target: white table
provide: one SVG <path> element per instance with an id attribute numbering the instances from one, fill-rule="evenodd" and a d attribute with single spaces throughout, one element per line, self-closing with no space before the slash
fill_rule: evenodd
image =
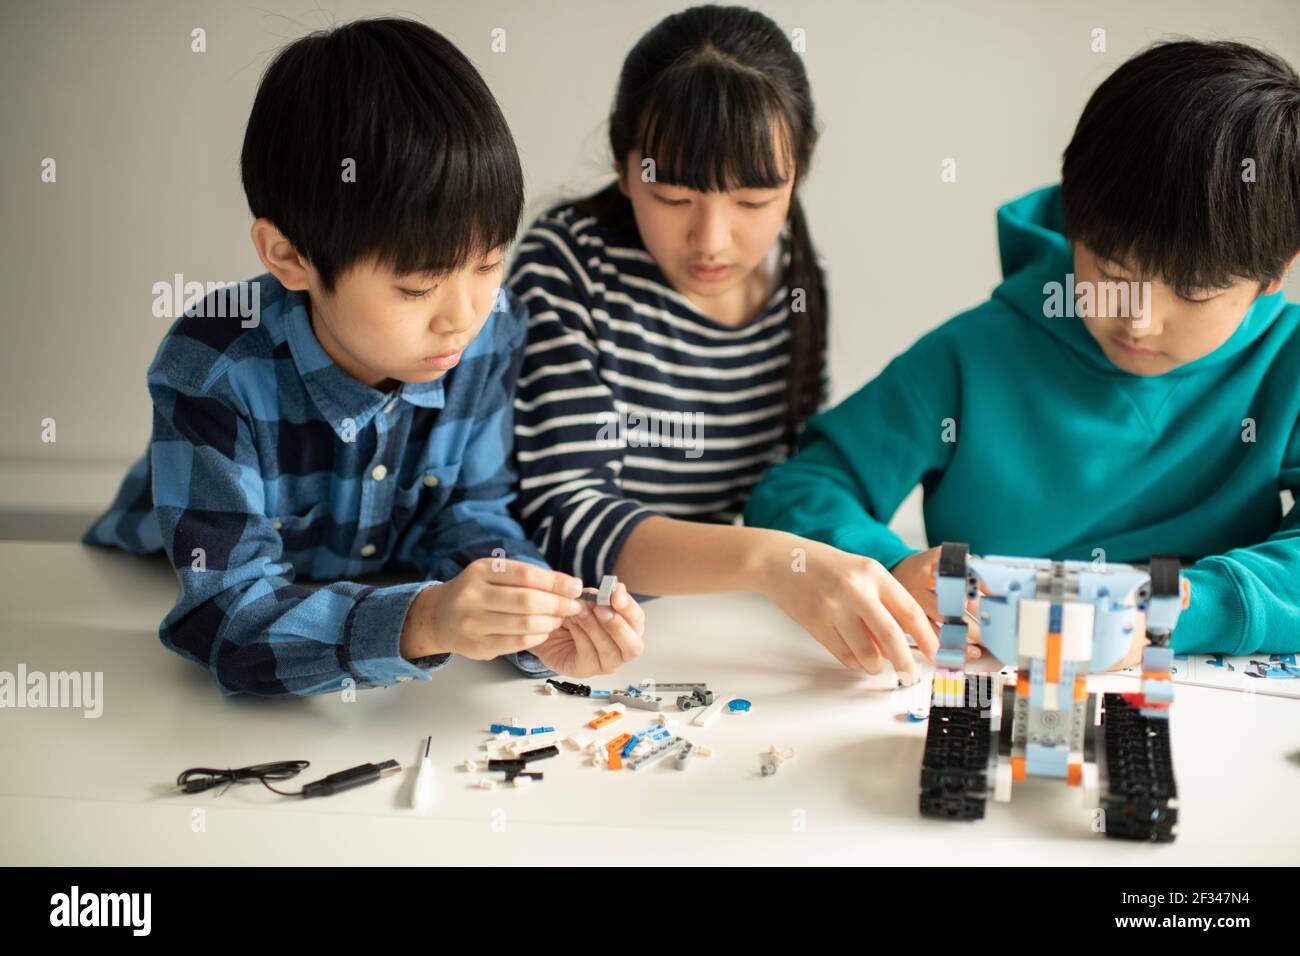
<path id="1" fill-rule="evenodd" d="M 593 701 L 545 695 L 503 662 L 455 661 L 432 680 L 361 692 L 351 704 L 335 696 L 296 700 L 222 698 L 206 671 L 161 646 L 155 630 L 176 592 L 167 563 L 68 544 L 0 543 L 0 671 L 103 671 L 104 711 L 98 720 L 64 709 L 0 709 L 0 863 L 84 865 L 316 863 L 808 863 L 1239 864 L 1300 862 L 1300 833 L 1293 824 L 1300 765 L 1286 756 L 1300 749 L 1300 702 L 1180 686 L 1171 728 L 1181 802 L 1179 839 L 1169 846 L 1132 845 L 1093 833 L 1077 790 L 1039 780 L 1018 786 L 1010 805 L 990 803 L 986 820 L 971 824 L 924 820 L 917 812 L 918 771 L 926 725 L 902 721 L 903 692 L 870 689 L 763 600 L 753 596 L 665 599 L 648 603 L 647 652 L 617 675 L 589 680 L 595 687 L 617 687 L 651 676 L 663 681 L 707 681 L 712 690 L 749 697 L 755 709 L 746 716 L 723 715 L 707 730 L 676 724 L 717 753 L 683 772 L 664 764 L 634 773 L 605 771 L 570 749 L 538 765 L 546 780 L 527 789 L 478 790 L 458 764 L 478 753 L 489 723 L 514 715 L 570 733 L 594 715 Z M 313 764 L 285 789 L 357 764 L 393 758 L 412 769 L 429 733 L 438 778 L 436 805 L 425 815 L 408 808 L 413 772 L 312 802 L 277 797 L 256 783 L 178 796 L 174 778 L 184 767 L 236 766 L 301 757 Z M 799 752 L 772 777 L 760 776 L 760 754 L 773 743 Z M 635 711 L 620 722 L 629 731 L 648 724 L 650 715 Z"/>

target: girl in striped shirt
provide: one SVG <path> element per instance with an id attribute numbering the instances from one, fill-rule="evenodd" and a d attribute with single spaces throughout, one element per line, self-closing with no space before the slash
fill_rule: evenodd
<path id="1" fill-rule="evenodd" d="M 938 640 L 916 600 L 877 562 L 788 534 L 734 524 L 750 491 L 768 466 L 787 457 L 804 423 L 825 399 L 826 294 L 797 194 L 817 137 L 808 79 L 788 37 L 766 16 L 744 8 L 704 6 L 667 17 L 640 40 L 625 61 L 609 123 L 617 180 L 590 197 L 552 210 L 536 221 L 520 243 L 508 285 L 530 308 L 529 342 L 518 384 L 515 431 L 522 521 L 552 565 L 594 583 L 613 573 L 636 594 L 675 594 L 762 591 L 825 646 L 844 666 L 876 674 L 888 658 L 905 681 L 916 673 L 905 631 L 931 656 Z"/>

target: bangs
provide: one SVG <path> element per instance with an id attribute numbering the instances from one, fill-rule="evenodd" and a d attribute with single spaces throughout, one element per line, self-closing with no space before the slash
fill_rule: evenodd
<path id="1" fill-rule="evenodd" d="M 327 293 L 333 291 L 335 278 L 367 259 L 400 275 L 452 272 L 513 241 L 523 209 L 523 176 L 515 144 L 497 103 L 471 62 L 445 38 L 421 24 L 406 19 L 363 20 L 295 42 L 277 56 L 264 76 L 250 117 L 241 158 L 241 171 L 252 214 L 270 219 L 318 271 Z"/>
<path id="2" fill-rule="evenodd" d="M 654 159 L 656 181 L 701 192 L 778 188 L 798 174 L 790 129 L 784 117 L 788 114 L 772 85 L 760 74 L 730 65 L 716 57 L 706 56 L 687 66 L 666 71 L 654 88 L 646 92 L 642 114 L 640 145 L 643 157 Z"/>

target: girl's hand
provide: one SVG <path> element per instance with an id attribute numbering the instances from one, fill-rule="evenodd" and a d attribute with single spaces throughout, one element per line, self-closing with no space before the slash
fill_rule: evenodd
<path id="1" fill-rule="evenodd" d="M 916 664 L 906 638 L 909 634 L 927 657 L 933 659 L 939 642 L 920 604 L 879 562 L 809 540 L 790 537 L 774 545 L 771 560 L 767 561 L 763 590 L 774 603 L 815 638 L 846 668 L 878 674 L 887 659 L 905 684 L 917 679 Z M 803 552 L 801 562 L 792 559 L 790 543 Z"/>
<path id="2" fill-rule="evenodd" d="M 621 665 L 640 656 L 644 649 L 643 638 L 645 618 L 644 612 L 620 581 L 612 593 L 610 608 L 583 601 L 581 611 L 568 618 L 541 643 L 530 649 L 549 669 L 566 676 L 581 677 L 611 673 Z"/>
<path id="3" fill-rule="evenodd" d="M 938 622 L 944 617 L 939 613 L 933 579 L 941 548 L 935 547 L 912 555 L 896 564 L 891 573 L 917 602 L 931 623 L 934 634 L 938 635 Z M 969 659 L 979 658 L 982 652 L 977 643 L 980 637 L 980 631 L 977 600 L 968 599 L 966 603 L 968 638 L 967 655 Z"/>

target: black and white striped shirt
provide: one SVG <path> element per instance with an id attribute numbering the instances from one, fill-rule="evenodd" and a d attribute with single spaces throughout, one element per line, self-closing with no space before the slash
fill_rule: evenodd
<path id="1" fill-rule="evenodd" d="M 567 206 L 540 217 L 520 242 L 508 286 L 530 309 L 529 336 L 515 403 L 516 456 L 521 482 L 518 508 L 525 527 L 551 564 L 593 585 L 613 569 L 620 549 L 637 522 L 650 515 L 729 523 L 739 514 L 749 493 L 769 465 L 785 457 L 786 376 L 789 362 L 788 295 L 783 282 L 771 281 L 768 303 L 756 319 L 737 329 L 713 321 L 670 285 L 641 241 L 635 225 L 613 230 Z M 784 235 L 769 257 L 769 275 L 779 281 L 790 259 Z"/>

